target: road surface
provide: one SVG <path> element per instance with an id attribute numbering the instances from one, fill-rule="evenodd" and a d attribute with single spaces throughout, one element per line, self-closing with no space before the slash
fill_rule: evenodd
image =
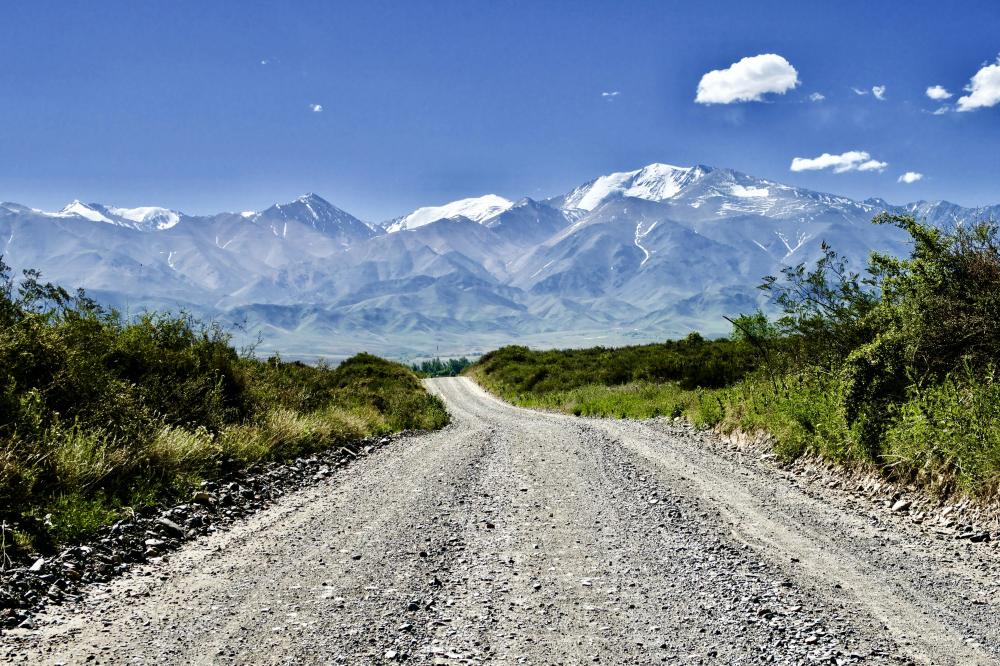
<path id="1" fill-rule="evenodd" d="M 499 401 L 465 378 L 432 380 L 427 385 L 446 402 L 454 423 L 442 431 L 401 439 L 307 489 L 289 496 L 230 530 L 189 543 L 160 565 L 143 567 L 72 606 L 52 607 L 28 636 L 0 638 L 0 657 L 27 663 L 269 663 L 724 664 L 875 663 L 989 664 L 1000 656 L 1000 617 L 994 548 L 936 541 L 924 533 L 885 525 L 874 510 L 843 499 L 848 493 L 808 491 L 767 465 L 715 452 L 693 429 L 663 424 L 577 418 L 519 409 Z"/>

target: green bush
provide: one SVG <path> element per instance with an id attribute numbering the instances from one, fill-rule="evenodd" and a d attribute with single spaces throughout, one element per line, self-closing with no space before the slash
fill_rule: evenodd
<path id="1" fill-rule="evenodd" d="M 966 367 L 948 376 L 942 381 L 925 385 L 913 384 L 908 388 L 906 400 L 895 409 L 895 418 L 886 431 L 884 458 L 888 466 L 900 476 L 930 487 L 944 494 L 957 490 L 994 497 L 1000 488 L 1000 386 L 992 366 L 983 373 L 973 373 Z"/>
<path id="2" fill-rule="evenodd" d="M 904 356 L 904 341 L 894 335 L 885 335 L 858 347 L 844 360 L 841 372 L 844 382 L 842 407 L 846 423 L 850 425 L 855 439 L 869 459 L 878 460 L 881 453 L 883 437 L 892 420 L 892 406 L 898 403 L 905 393 L 907 381 L 907 368 Z"/>
<path id="3" fill-rule="evenodd" d="M 188 315 L 146 314 L 129 321 L 99 306 L 82 292 L 71 294 L 28 270 L 18 283 L 0 259 L 0 518 L 22 535 L 22 547 L 49 547 L 85 534 L 127 509 L 178 497 L 199 480 L 219 473 L 223 467 L 291 458 L 364 437 L 403 430 L 440 428 L 449 419 L 440 400 L 428 394 L 409 368 L 363 353 L 334 368 L 243 357 L 231 346 L 229 335 L 217 324 L 203 324 Z"/>
<path id="4" fill-rule="evenodd" d="M 695 333 L 685 339 L 656 344 L 615 348 L 603 348 L 533 351 L 523 346 L 508 346 L 484 355 L 472 368 L 471 372 L 490 388 L 506 396 L 524 393 L 544 393 L 567 390 L 593 384 L 611 386 L 645 382 L 674 382 L 684 389 L 727 386 L 745 376 L 758 364 L 753 347 L 745 341 L 721 340 L 708 341 Z"/>
<path id="5" fill-rule="evenodd" d="M 445 359 L 435 358 L 431 360 L 412 364 L 411 369 L 420 377 L 452 377 L 460 375 L 472 363 L 467 357 Z"/>
<path id="6" fill-rule="evenodd" d="M 993 366 L 1000 354 L 1000 245 L 997 225 L 986 222 L 946 229 L 930 227 L 910 217 L 882 213 L 873 222 L 898 226 L 909 234 L 914 244 L 910 257 L 902 259 L 875 253 L 869 260 L 866 279 L 847 270 L 846 263 L 824 244 L 825 255 L 810 273 L 801 266 L 785 271 L 783 282 L 767 277 L 762 288 L 772 292 L 786 313 L 777 323 L 787 341 L 784 368 L 799 372 L 826 371 L 839 377 L 838 404 L 825 407 L 843 421 L 843 426 L 823 434 L 820 450 L 823 454 L 877 464 L 891 476 L 917 480 L 944 493 L 957 489 L 986 496 L 997 492 L 996 471 L 1000 466 L 1000 451 L 995 442 L 1000 425 L 1000 412 L 990 400 L 996 397 Z"/>

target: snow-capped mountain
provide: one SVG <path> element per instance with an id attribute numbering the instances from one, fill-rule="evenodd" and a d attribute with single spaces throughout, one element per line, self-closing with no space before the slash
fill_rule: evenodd
<path id="1" fill-rule="evenodd" d="M 243 325 L 252 337 L 263 335 L 262 351 L 277 349 L 294 356 L 337 355 L 363 349 L 389 354 L 468 353 L 513 341 L 542 345 L 610 344 L 683 335 L 694 329 L 713 334 L 729 330 L 723 317 L 766 305 L 757 284 L 786 265 L 814 261 L 824 239 L 860 268 L 871 250 L 905 254 L 908 241 L 898 229 L 870 224 L 871 217 L 883 210 L 912 214 L 938 226 L 1000 217 L 1000 206 L 965 208 L 946 202 L 918 202 L 896 207 L 878 198 L 862 201 L 803 189 L 721 168 L 653 164 L 641 169 L 598 177 L 562 195 L 539 201 L 489 195 L 423 208 L 381 225 L 368 224 L 312 193 L 263 210 L 193 217 L 162 207 L 124 208 L 76 201 L 53 214 L 13 203 L 0 203 L 0 255 L 15 268 L 38 268 L 49 279 L 69 287 L 84 286 L 95 296 L 130 313 L 145 307 L 179 308 Z"/>
<path id="2" fill-rule="evenodd" d="M 261 212 L 245 212 L 240 215 L 253 223 L 267 225 L 275 235 L 287 236 L 290 225 L 304 225 L 322 234 L 335 239 L 345 248 L 376 235 L 376 228 L 362 221 L 315 194 L 309 193 L 288 204 L 277 204 Z"/>
<path id="3" fill-rule="evenodd" d="M 618 197 L 628 197 L 660 202 L 674 197 L 686 187 L 702 178 L 708 171 L 706 167 L 680 167 L 656 163 L 635 171 L 615 173 L 597 178 L 552 201 L 555 204 L 564 209 L 579 209 L 591 211 L 610 199 Z"/>
<path id="4" fill-rule="evenodd" d="M 510 201 L 493 193 L 479 197 L 463 199 L 439 206 L 425 207 L 420 208 L 407 215 L 388 222 L 385 226 L 386 232 L 391 233 L 414 229 L 429 224 L 438 220 L 456 217 L 464 217 L 476 222 L 482 222 L 499 214 L 508 209 L 514 204 Z"/>
<path id="5" fill-rule="evenodd" d="M 277 204 L 262 212 L 246 212 L 241 215 L 249 219 L 270 218 L 302 222 L 323 233 L 353 235 L 359 238 L 365 238 L 375 235 L 372 227 L 315 194 L 308 193 L 287 204 Z"/>
<path id="6" fill-rule="evenodd" d="M 101 222 L 142 231 L 169 229 L 179 223 L 182 214 L 165 208 L 155 207 L 121 208 L 94 203 L 88 204 L 75 200 L 57 212 L 44 214 L 53 217 L 69 218 L 78 217 L 97 222 Z"/>

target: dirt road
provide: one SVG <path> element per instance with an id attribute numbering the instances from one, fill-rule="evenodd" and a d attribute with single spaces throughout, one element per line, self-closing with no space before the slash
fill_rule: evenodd
<path id="1" fill-rule="evenodd" d="M 989 664 L 1000 656 L 1000 605 L 993 547 L 938 541 L 919 531 L 887 527 L 874 510 L 848 500 L 845 493 L 805 491 L 766 465 L 714 453 L 690 430 L 664 425 L 581 419 L 514 408 L 486 394 L 467 379 L 441 379 L 428 383 L 447 403 L 454 423 L 443 431 L 402 440 L 352 464 L 312 488 L 290 496 L 231 530 L 190 543 L 161 565 L 136 571 L 76 605 L 52 608 L 31 634 L 0 639 L 0 657 L 30 663 L 334 663 L 717 664 L 884 663 Z"/>

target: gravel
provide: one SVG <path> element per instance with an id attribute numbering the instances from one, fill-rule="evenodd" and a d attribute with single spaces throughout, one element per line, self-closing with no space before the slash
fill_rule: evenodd
<path id="1" fill-rule="evenodd" d="M 127 574 L 80 587 L 79 599 L 49 606 L 27 626 L 0 637 L 0 660 L 34 663 L 631 664 L 906 664 L 989 664 L 1000 655 L 1000 610 L 995 579 L 996 541 L 940 538 L 905 521 L 904 511 L 861 500 L 838 489 L 807 483 L 755 456 L 736 455 L 707 434 L 679 424 L 581 419 L 518 409 L 500 402 L 463 378 L 428 382 L 447 403 L 454 423 L 443 431 L 399 439 L 315 479 L 224 529 L 202 533 L 154 563 L 135 565 Z M 201 508 L 242 493 L 223 485 L 190 503 Z M 178 540 L 174 528 L 158 521 L 149 540 Z M 191 537 L 187 522 L 166 514 L 163 518 Z"/>
<path id="2" fill-rule="evenodd" d="M 357 442 L 351 446 L 296 460 L 289 464 L 270 463 L 254 465 L 248 469 L 233 471 L 219 479 L 202 482 L 200 489 L 194 492 L 191 502 L 167 507 L 148 507 L 101 530 L 89 543 L 68 547 L 49 559 L 41 557 L 0 569 L 0 633 L 4 628 L 23 627 L 33 614 L 51 604 L 77 600 L 77 593 L 93 584 L 110 580 L 127 572 L 136 564 L 155 563 L 194 536 L 211 534 L 269 506 L 282 495 L 314 484 L 329 474 L 331 467 L 344 466 L 354 459 L 389 443 L 393 438 L 384 437 Z"/>

